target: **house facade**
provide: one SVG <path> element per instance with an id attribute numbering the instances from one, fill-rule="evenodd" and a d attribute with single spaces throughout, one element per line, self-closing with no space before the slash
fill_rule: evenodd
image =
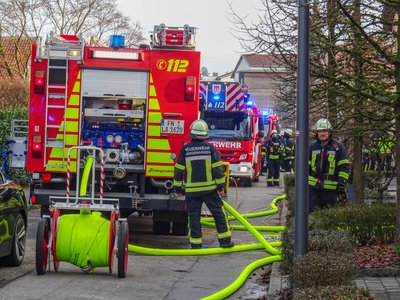
<path id="1" fill-rule="evenodd" d="M 275 111 L 278 105 L 278 99 L 277 95 L 279 91 L 279 87 L 283 82 L 283 76 L 288 75 L 288 69 L 283 64 L 280 56 L 272 54 L 243 54 L 240 58 L 232 74 L 232 78 L 236 81 L 248 86 L 251 97 L 257 104 L 258 107 L 262 109 L 271 109 Z"/>

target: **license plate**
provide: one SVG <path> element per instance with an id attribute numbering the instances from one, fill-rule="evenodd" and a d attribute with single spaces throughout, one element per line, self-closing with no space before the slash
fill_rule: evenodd
<path id="1" fill-rule="evenodd" d="M 176 134 L 183 134 L 184 132 L 184 120 L 173 120 L 163 119 L 161 122 L 161 133 Z"/>

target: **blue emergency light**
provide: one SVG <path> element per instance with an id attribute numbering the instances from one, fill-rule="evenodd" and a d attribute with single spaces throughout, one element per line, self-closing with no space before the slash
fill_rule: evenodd
<path id="1" fill-rule="evenodd" d="M 216 95 L 214 95 L 213 98 L 213 100 L 220 100 L 220 96 Z"/>
<path id="2" fill-rule="evenodd" d="M 271 109 L 267 109 L 263 111 L 262 114 L 264 116 L 268 116 L 272 114 L 272 110 Z"/>
<path id="3" fill-rule="evenodd" d="M 246 106 L 249 108 L 251 108 L 253 105 L 253 101 L 250 100 L 246 102 Z"/>
<path id="4" fill-rule="evenodd" d="M 110 47 L 115 48 L 124 48 L 125 46 L 125 37 L 122 35 L 111 35 L 110 38 Z"/>

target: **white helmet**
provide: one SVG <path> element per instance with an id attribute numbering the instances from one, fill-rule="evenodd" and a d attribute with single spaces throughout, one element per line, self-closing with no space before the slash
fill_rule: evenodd
<path id="1" fill-rule="evenodd" d="M 189 135 L 188 135 L 190 138 L 202 140 L 209 138 L 208 133 L 208 127 L 207 123 L 203 120 L 196 120 L 191 124 L 190 129 L 191 131 Z"/>
<path id="2" fill-rule="evenodd" d="M 291 129 L 285 129 L 285 133 L 289 136 L 292 136 L 293 132 Z"/>
<path id="3" fill-rule="evenodd" d="M 314 130 L 318 131 L 321 130 L 332 130 L 332 127 L 330 122 L 325 118 L 320 118 L 316 123 L 314 127 Z"/>

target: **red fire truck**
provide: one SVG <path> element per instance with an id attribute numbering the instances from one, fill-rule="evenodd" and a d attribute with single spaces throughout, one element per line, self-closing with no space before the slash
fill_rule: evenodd
<path id="1" fill-rule="evenodd" d="M 184 142 L 188 141 L 188 134 L 191 123 L 198 118 L 199 101 L 198 97 L 200 66 L 200 53 L 194 50 L 195 28 L 187 25 L 183 27 L 169 27 L 162 24 L 154 27 L 151 46 L 145 45 L 135 48 L 124 48 L 124 36 L 112 36 L 109 47 L 87 45 L 80 36 L 50 34 L 45 43 L 34 44 L 32 50 L 27 163 L 27 169 L 33 176 L 31 187 L 32 202 L 41 205 L 43 214 L 47 213 L 50 196 L 65 195 L 68 152 L 71 147 L 81 145 L 91 145 L 102 149 L 104 153 L 104 197 L 119 199 L 120 210 L 126 216 L 134 212 L 153 216 L 153 230 L 155 234 L 169 234 L 172 226 L 172 235 L 187 235 L 187 219 L 183 199 L 173 197 L 172 184 L 175 161 Z M 77 160 L 77 150 L 72 150 L 70 156 L 70 187 L 72 196 L 77 185 L 77 170 L 82 170 L 86 162 Z M 100 171 L 101 158 L 96 158 L 96 169 Z"/>
<path id="2" fill-rule="evenodd" d="M 252 186 L 252 181 L 258 181 L 261 168 L 261 138 L 263 137 L 261 120 L 257 107 L 250 98 L 250 94 L 247 93 L 247 89 L 242 88 L 241 84 L 234 82 L 226 82 L 213 81 L 213 82 L 200 82 L 200 96 L 201 118 L 205 120 L 209 127 L 209 134 L 211 141 L 216 147 L 221 154 L 222 161 L 230 163 L 230 176 L 239 179 L 248 187 Z"/>

